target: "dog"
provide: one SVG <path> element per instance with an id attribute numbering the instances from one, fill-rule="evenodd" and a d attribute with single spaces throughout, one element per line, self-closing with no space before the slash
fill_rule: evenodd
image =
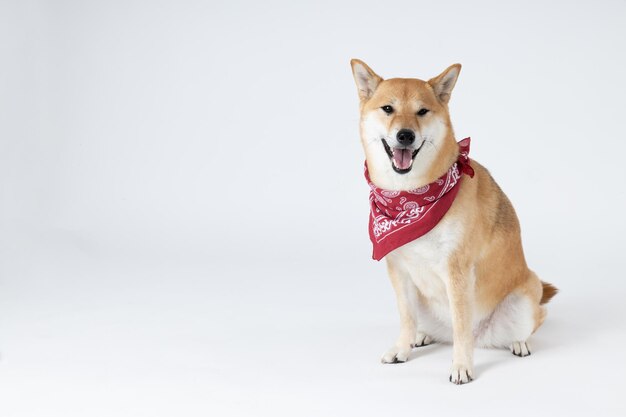
<path id="1" fill-rule="evenodd" d="M 453 64 L 439 75 L 429 80 L 395 78 L 384 80 L 362 61 L 353 58 L 351 64 L 360 102 L 360 135 L 366 158 L 366 177 L 371 188 L 370 236 L 374 245 L 374 259 L 385 258 L 389 277 L 395 291 L 400 319 L 400 335 L 381 359 L 385 364 L 406 362 L 413 348 L 436 342 L 453 343 L 453 359 L 449 379 L 453 384 L 464 384 L 474 380 L 473 352 L 475 346 L 506 348 L 519 357 L 531 355 L 528 339 L 546 319 L 546 304 L 558 291 L 553 285 L 543 282 L 528 268 L 523 252 L 518 218 L 510 201 L 484 167 L 469 157 L 469 138 L 457 144 L 450 119 L 448 104 L 461 69 L 461 64 Z"/>

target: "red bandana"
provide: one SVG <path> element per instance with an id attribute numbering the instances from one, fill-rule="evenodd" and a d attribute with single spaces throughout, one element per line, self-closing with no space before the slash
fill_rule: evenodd
<path id="1" fill-rule="evenodd" d="M 436 226 L 451 206 L 458 192 L 462 173 L 474 177 L 474 171 L 470 165 L 470 160 L 468 156 L 470 147 L 470 138 L 466 138 L 458 143 L 460 153 L 458 159 L 445 174 L 432 183 L 423 186 L 409 191 L 395 191 L 380 189 L 371 182 L 366 163 L 365 170 L 365 177 L 371 189 L 370 194 L 371 215 L 369 221 L 369 230 L 370 238 L 373 244 L 373 259 L 380 260 L 391 251 L 424 235 Z"/>

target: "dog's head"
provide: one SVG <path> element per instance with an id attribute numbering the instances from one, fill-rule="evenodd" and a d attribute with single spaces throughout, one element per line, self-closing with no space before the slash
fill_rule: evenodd
<path id="1" fill-rule="evenodd" d="M 360 99 L 361 119 L 360 124 L 361 138 L 365 151 L 371 178 L 378 186 L 389 189 L 410 189 L 433 180 L 447 170 L 456 157 L 457 149 L 453 134 L 447 105 L 461 68 L 461 64 L 454 64 L 438 76 L 427 81 L 397 78 L 384 80 L 370 69 L 364 62 L 353 58 L 351 64 Z"/>

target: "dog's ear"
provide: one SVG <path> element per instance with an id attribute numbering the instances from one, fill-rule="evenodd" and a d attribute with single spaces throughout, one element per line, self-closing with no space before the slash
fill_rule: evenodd
<path id="1" fill-rule="evenodd" d="M 461 64 L 456 63 L 450 66 L 438 76 L 429 80 L 428 83 L 432 86 L 437 97 L 441 102 L 447 104 L 450 99 L 451 93 L 455 85 L 461 69 Z"/>
<path id="2" fill-rule="evenodd" d="M 357 59 L 351 59 L 351 65 L 353 74 L 357 87 L 360 100 L 365 101 L 372 97 L 375 90 L 383 79 L 375 73 L 363 62 Z"/>

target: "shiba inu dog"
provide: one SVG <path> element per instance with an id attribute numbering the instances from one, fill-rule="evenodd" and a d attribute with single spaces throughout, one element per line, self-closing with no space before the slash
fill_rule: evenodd
<path id="1" fill-rule="evenodd" d="M 450 190 L 454 191 L 446 209 L 438 209 L 440 216 L 418 237 L 384 251 L 389 276 L 396 294 L 400 318 L 400 335 L 382 358 L 383 363 L 406 362 L 412 348 L 438 342 L 453 342 L 453 361 L 449 380 L 458 385 L 474 380 L 473 351 L 475 346 L 508 348 L 516 355 L 522 357 L 531 355 L 527 339 L 544 321 L 546 314 L 545 304 L 555 295 L 558 289 L 542 281 L 528 268 L 523 252 L 518 219 L 511 203 L 486 169 L 474 160 L 469 160 L 455 139 L 448 109 L 448 103 L 462 66 L 456 63 L 429 81 L 396 78 L 384 80 L 360 60 L 353 59 L 351 63 L 360 101 L 360 134 L 366 157 L 366 169 L 372 192 L 372 214 L 370 234 L 375 247 L 392 226 L 402 228 L 426 216 L 428 211 L 418 200 L 407 207 L 407 200 L 436 185 L 442 190 L 423 200 L 424 204 L 438 199 Z M 393 208 L 396 202 L 405 206 Z"/>

